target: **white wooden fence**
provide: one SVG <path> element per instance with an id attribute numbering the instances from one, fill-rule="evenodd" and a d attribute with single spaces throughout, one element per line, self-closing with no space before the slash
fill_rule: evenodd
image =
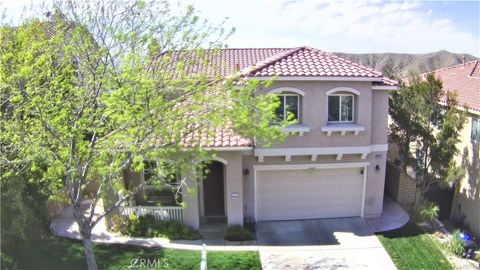
<path id="1" fill-rule="evenodd" d="M 182 207 L 178 206 L 165 207 L 153 206 L 123 206 L 119 208 L 121 215 L 126 216 L 133 214 L 137 216 L 141 216 L 149 214 L 154 216 L 157 220 L 161 221 L 170 220 L 175 220 L 183 222 L 182 213 Z"/>

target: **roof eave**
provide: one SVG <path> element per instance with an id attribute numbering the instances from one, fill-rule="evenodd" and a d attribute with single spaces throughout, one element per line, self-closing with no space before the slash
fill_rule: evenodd
<path id="1" fill-rule="evenodd" d="M 339 76 L 247 76 L 246 79 L 249 80 L 258 80 L 262 81 L 266 80 L 285 81 L 355 81 L 376 82 L 381 82 L 383 77 L 353 77 L 343 76 L 345 77 Z"/>
<path id="2" fill-rule="evenodd" d="M 387 86 L 386 85 L 382 86 L 372 86 L 372 90 L 376 90 L 391 91 L 395 91 L 399 89 L 399 86 L 394 86 L 396 85 L 391 86 Z"/>

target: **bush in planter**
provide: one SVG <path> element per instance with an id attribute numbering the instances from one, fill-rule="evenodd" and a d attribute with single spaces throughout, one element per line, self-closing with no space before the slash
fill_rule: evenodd
<path id="1" fill-rule="evenodd" d="M 425 200 L 420 204 L 414 207 L 413 211 L 413 215 L 414 219 L 422 221 L 427 221 L 431 222 L 436 218 L 438 217 L 439 208 L 437 204 L 430 201 Z"/>
<path id="2" fill-rule="evenodd" d="M 458 256 L 462 256 L 463 251 L 464 253 L 464 248 L 463 243 L 460 238 L 459 236 L 460 232 L 459 230 L 455 230 L 453 233 L 451 238 L 446 244 L 447 249 Z"/>
<path id="3" fill-rule="evenodd" d="M 227 228 L 225 235 L 225 240 L 232 241 L 248 241 L 253 239 L 250 231 L 243 227 L 239 225 L 232 225 Z"/>
<path id="4" fill-rule="evenodd" d="M 155 236 L 160 237 L 165 237 L 171 240 L 177 240 L 181 239 L 186 240 L 196 240 L 200 238 L 199 234 L 190 227 L 183 224 L 177 221 L 163 221 L 159 222 L 159 226 L 155 232 Z"/>
<path id="5" fill-rule="evenodd" d="M 196 240 L 200 238 L 199 234 L 191 228 L 177 221 L 157 221 L 153 215 L 146 215 L 138 217 L 132 214 L 129 218 L 127 228 L 125 231 L 125 234 L 136 237 L 162 237 L 167 238 L 171 240 L 176 240 L 180 239 L 187 240 Z"/>
<path id="6" fill-rule="evenodd" d="M 129 220 L 125 217 L 120 215 L 116 215 L 111 218 L 111 219 L 112 224 L 111 231 L 116 232 L 118 232 L 122 234 L 127 234 L 127 230 L 129 225 Z"/>

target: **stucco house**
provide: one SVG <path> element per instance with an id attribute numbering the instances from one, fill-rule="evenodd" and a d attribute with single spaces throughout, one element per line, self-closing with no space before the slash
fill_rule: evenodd
<path id="1" fill-rule="evenodd" d="M 346 217 L 376 217 L 381 216 L 384 194 L 387 142 L 388 92 L 398 88 L 396 82 L 386 78 L 379 72 L 329 53 L 307 47 L 292 48 L 264 48 L 222 49 L 218 55 L 227 65 L 226 74 L 242 70 L 246 71 L 245 79 L 266 80 L 275 77 L 274 83 L 266 89 L 259 89 L 257 94 L 277 94 L 282 104 L 276 113 L 280 119 L 290 112 L 299 122 L 283 129 L 288 135 L 284 141 L 267 148 L 248 138 L 243 138 L 229 129 L 216 130 L 214 138 L 201 138 L 202 147 L 217 151 L 217 157 L 209 166 L 209 172 L 202 181 L 189 180 L 198 187 L 194 194 L 183 194 L 182 200 L 186 203 L 185 209 L 175 205 L 171 195 L 166 192 L 150 192 L 147 186 L 132 204 L 148 204 L 149 197 L 162 202 L 161 211 L 195 228 L 210 220 L 223 221 L 229 224 L 241 224 L 245 222 Z M 147 166 L 144 172 L 125 171 L 125 182 L 140 182 L 149 177 Z M 121 211 L 128 212 L 128 206 Z"/>
<path id="2" fill-rule="evenodd" d="M 457 147 L 460 149 L 460 154 L 454 160 L 465 169 L 465 177 L 455 187 L 455 191 L 451 211 L 451 216 L 455 221 L 460 222 L 467 226 L 475 233 L 480 236 L 480 154 L 479 150 L 480 146 L 480 61 L 476 60 L 449 67 L 433 71 L 434 76 L 442 80 L 445 91 L 454 91 L 457 93 L 459 102 L 462 106 L 462 109 L 468 109 L 468 119 L 461 133 L 461 141 Z"/>

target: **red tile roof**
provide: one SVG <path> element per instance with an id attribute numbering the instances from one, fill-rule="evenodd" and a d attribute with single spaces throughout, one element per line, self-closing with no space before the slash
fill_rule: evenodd
<path id="1" fill-rule="evenodd" d="M 369 67 L 358 64 L 336 55 L 313 48 L 307 47 L 299 47 L 295 48 L 233 48 L 221 49 L 217 51 L 206 50 L 204 58 L 208 60 L 208 65 L 201 64 L 195 60 L 199 55 L 195 52 L 191 54 L 180 55 L 185 52 L 177 52 L 172 55 L 173 59 L 177 59 L 186 55 L 187 58 L 193 60 L 191 64 L 188 68 L 188 72 L 195 73 L 201 70 L 212 75 L 231 76 L 240 72 L 241 75 L 249 77 L 269 77 L 273 76 L 286 77 L 339 77 L 362 78 L 371 78 L 375 80 L 380 80 L 380 85 L 398 85 L 395 81 L 383 77 L 382 73 Z"/>
<path id="2" fill-rule="evenodd" d="M 210 148 L 233 147 L 252 147 L 253 145 L 252 140 L 243 137 L 234 133 L 231 127 L 223 128 L 209 129 L 207 128 L 198 130 L 191 134 L 188 134 L 182 141 L 182 145 L 185 147 L 203 147 Z"/>
<path id="3" fill-rule="evenodd" d="M 306 47 L 298 47 L 278 54 L 258 64 L 251 70 L 247 73 L 254 77 L 261 76 L 283 76 L 287 77 L 291 76 L 310 77 L 353 77 L 376 78 L 383 78 L 382 73 L 370 68 L 350 61 L 330 53 L 325 52 L 317 49 Z"/>
<path id="4" fill-rule="evenodd" d="M 473 111 L 480 112 L 480 60 L 475 60 L 469 62 L 433 71 L 435 76 L 443 81 L 443 87 L 445 91 L 456 91 L 459 101 L 462 106 L 466 106 Z M 421 75 L 425 77 L 427 73 Z"/>

